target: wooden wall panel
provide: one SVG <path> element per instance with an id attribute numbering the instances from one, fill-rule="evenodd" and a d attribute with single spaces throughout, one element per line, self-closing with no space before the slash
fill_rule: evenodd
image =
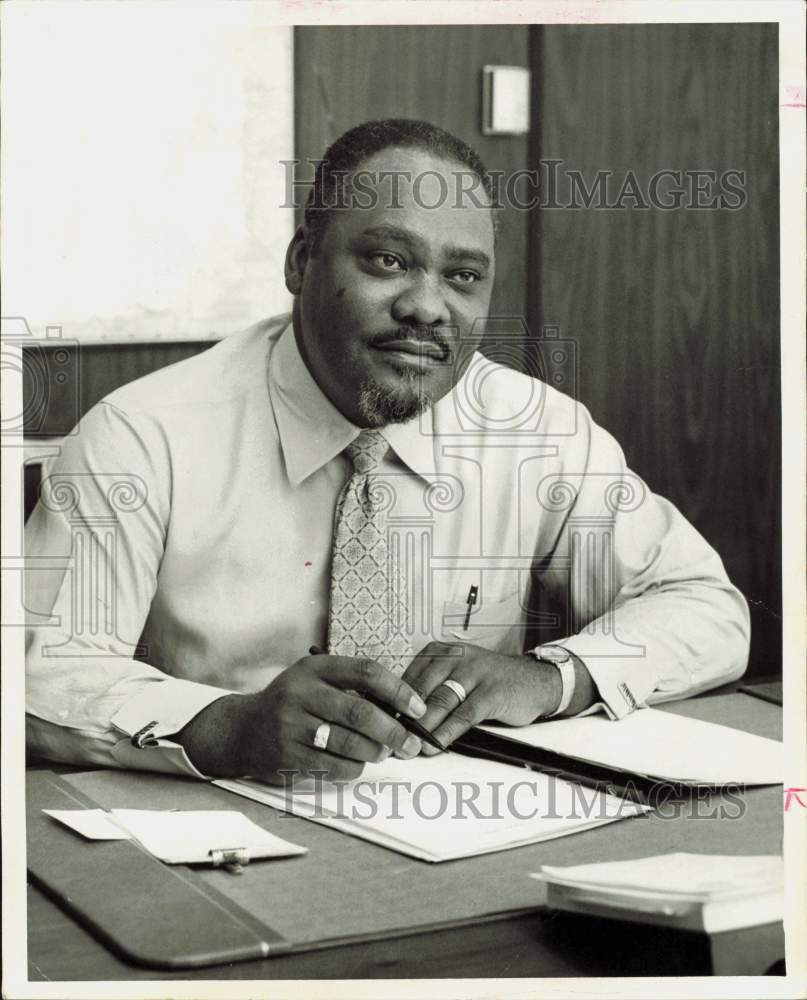
<path id="1" fill-rule="evenodd" d="M 488 168 L 510 172 L 526 167 L 528 142 L 526 136 L 496 137 L 481 134 L 481 73 L 484 64 L 528 65 L 528 29 L 520 26 L 337 26 L 331 27 L 298 27 L 295 32 L 295 154 L 301 160 L 321 158 L 328 145 L 350 127 L 367 120 L 391 117 L 423 118 L 449 130 L 476 148 Z M 527 219 L 524 212 L 503 211 L 497 255 L 497 280 L 491 309 L 496 315 L 523 316 L 526 306 L 526 281 Z"/>
<path id="2" fill-rule="evenodd" d="M 216 341 L 142 342 L 110 344 L 79 344 L 72 340 L 67 347 L 60 342 L 44 342 L 23 348 L 23 424 L 26 441 L 34 444 L 48 438 L 58 438 L 70 432 L 81 417 L 98 402 L 116 388 L 168 365 L 184 360 L 211 347 Z M 38 459 L 25 466 L 23 482 L 23 517 L 26 522 L 39 498 L 41 468 Z"/>
<path id="3" fill-rule="evenodd" d="M 42 342 L 23 349 L 23 368 L 24 431 L 27 438 L 58 436 L 68 433 L 88 410 L 114 389 L 161 368 L 188 358 L 211 347 L 216 341 L 141 342 L 106 344 L 80 344 L 72 340 L 67 347 L 58 342 Z"/>
<path id="4" fill-rule="evenodd" d="M 745 170 L 746 204 L 740 210 L 541 209 L 532 216 L 529 314 L 533 330 L 555 324 L 579 346 L 579 381 L 573 392 L 623 444 L 630 464 L 658 492 L 672 499 L 720 552 L 730 574 L 751 603 L 753 620 L 752 673 L 778 673 L 781 661 L 780 506 L 781 491 L 778 254 L 777 25 L 727 25 L 545 26 L 532 28 L 531 57 L 535 90 L 531 164 L 550 158 L 564 160 L 561 170 L 578 169 L 591 183 L 598 170 L 611 170 L 618 179 L 632 169 L 642 184 L 661 169 Z M 558 203 L 567 204 L 569 192 L 559 189 Z"/>

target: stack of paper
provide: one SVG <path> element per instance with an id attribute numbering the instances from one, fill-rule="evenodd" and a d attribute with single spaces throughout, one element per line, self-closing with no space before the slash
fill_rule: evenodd
<path id="1" fill-rule="evenodd" d="M 405 761 L 390 758 L 379 764 L 367 765 L 361 777 L 351 783 L 295 786 L 293 790 L 270 786 L 256 780 L 216 780 L 220 787 L 422 860 L 437 862 L 497 851 L 567 835 L 648 811 L 643 805 L 518 767 L 481 759 L 471 759 L 451 752 Z"/>
<path id="2" fill-rule="evenodd" d="M 777 784 L 782 782 L 782 746 L 780 742 L 712 723 L 648 708 L 636 711 L 616 722 L 600 715 L 538 723 L 518 728 L 492 725 L 480 727 L 483 731 L 514 743 L 562 754 L 570 758 L 664 781 L 708 786 Z"/>
<path id="3" fill-rule="evenodd" d="M 564 867 L 543 866 L 536 877 L 548 882 L 547 905 L 555 908 L 626 920 L 700 930 L 712 933 L 780 921 L 783 913 L 783 860 L 777 856 L 724 856 L 677 853 L 627 861 Z"/>

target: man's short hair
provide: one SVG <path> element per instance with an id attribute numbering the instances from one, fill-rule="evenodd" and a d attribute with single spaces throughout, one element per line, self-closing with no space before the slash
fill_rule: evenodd
<path id="1" fill-rule="evenodd" d="M 346 195 L 349 177 L 365 160 L 387 148 L 396 147 L 420 149 L 440 158 L 454 161 L 477 178 L 492 209 L 496 207 L 493 181 L 476 151 L 462 140 L 436 125 L 418 119 L 385 119 L 362 123 L 348 130 L 327 149 L 316 170 L 313 186 L 306 204 L 304 215 L 310 251 L 315 253 L 328 223 L 337 210 L 348 206 Z M 494 211 L 494 229 L 496 220 Z"/>

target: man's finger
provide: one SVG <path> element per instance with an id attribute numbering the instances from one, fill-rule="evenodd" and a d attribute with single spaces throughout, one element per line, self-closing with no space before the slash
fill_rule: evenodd
<path id="1" fill-rule="evenodd" d="M 434 736 L 447 747 L 471 728 L 487 718 L 490 710 L 488 699 L 479 693 L 479 688 L 468 696 L 467 700 L 460 704 L 433 732 Z M 439 752 L 424 743 L 423 752 L 429 755 Z"/>
<path id="2" fill-rule="evenodd" d="M 322 712 L 323 717 L 376 743 L 390 748 L 395 751 L 401 751 L 407 756 L 412 756 L 420 750 L 420 744 L 408 731 L 387 712 L 355 692 L 331 690 L 328 703 Z"/>
<path id="3" fill-rule="evenodd" d="M 447 657 L 440 657 L 430 661 L 417 678 L 412 679 L 406 678 L 411 685 L 420 695 L 429 707 L 432 703 L 431 698 L 433 694 L 446 679 L 452 676 L 452 672 L 456 669 L 457 663 L 455 659 Z"/>
<path id="4" fill-rule="evenodd" d="M 452 714 L 457 710 L 463 701 L 457 692 L 446 681 L 455 681 L 464 691 L 468 698 L 479 682 L 466 671 L 465 675 L 459 672 L 454 674 L 449 673 L 431 688 L 427 696 L 427 711 L 420 721 L 423 726 L 436 735 L 437 728 Z"/>
<path id="5" fill-rule="evenodd" d="M 438 681 L 432 683 L 432 676 L 436 673 L 440 673 L 440 679 L 448 675 L 461 659 L 461 645 L 431 641 L 414 657 L 402 678 L 425 698 Z"/>
<path id="6" fill-rule="evenodd" d="M 382 743 L 369 738 L 361 733 L 351 729 L 347 729 L 337 724 L 329 724 L 329 728 L 325 732 L 327 736 L 327 744 L 319 749 L 342 758 L 363 763 L 370 762 L 377 762 L 389 755 L 390 748 Z M 317 720 L 312 719 L 310 728 L 312 746 L 317 746 L 314 742 L 315 735 L 322 724 L 317 725 Z"/>
<path id="7" fill-rule="evenodd" d="M 286 775 L 290 770 L 297 772 L 302 780 L 311 779 L 328 782 L 341 781 L 353 781 L 361 775 L 364 765 L 360 762 L 340 757 L 307 745 L 296 743 L 290 768 L 286 768 Z"/>
<path id="8" fill-rule="evenodd" d="M 364 764 L 326 753 L 318 752 L 312 758 L 312 763 L 306 766 L 309 772 L 325 771 L 324 780 L 331 782 L 341 781 L 346 782 L 354 781 L 362 774 Z"/>
<path id="9" fill-rule="evenodd" d="M 426 700 L 426 713 L 420 721 L 431 733 L 456 709 L 460 706 L 461 701 L 458 694 L 441 682 L 430 692 Z M 473 686 L 463 684 L 467 695 Z"/>
<path id="10" fill-rule="evenodd" d="M 364 694 L 371 695 L 395 711 L 403 713 L 413 718 L 420 718 L 426 711 L 426 705 L 418 693 L 406 682 L 392 673 L 374 660 L 363 658 L 337 657 L 328 657 L 327 671 L 323 672 L 322 677 L 329 683 L 344 690 L 354 690 Z"/>

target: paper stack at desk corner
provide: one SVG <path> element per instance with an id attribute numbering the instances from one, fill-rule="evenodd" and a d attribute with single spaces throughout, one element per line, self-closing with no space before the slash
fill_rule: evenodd
<path id="1" fill-rule="evenodd" d="M 783 859 L 779 856 L 739 856 L 676 853 L 632 860 L 566 867 L 542 866 L 540 873 L 532 876 L 547 883 L 547 905 L 552 908 L 643 923 L 657 924 L 713 933 L 781 921 L 783 913 Z"/>
<path id="2" fill-rule="evenodd" d="M 494 725 L 479 727 L 484 731 L 513 742 L 662 781 L 709 786 L 778 784 L 782 782 L 783 755 L 781 742 L 713 723 L 645 707 L 615 722 L 599 715 L 537 723 L 519 728 Z"/>

